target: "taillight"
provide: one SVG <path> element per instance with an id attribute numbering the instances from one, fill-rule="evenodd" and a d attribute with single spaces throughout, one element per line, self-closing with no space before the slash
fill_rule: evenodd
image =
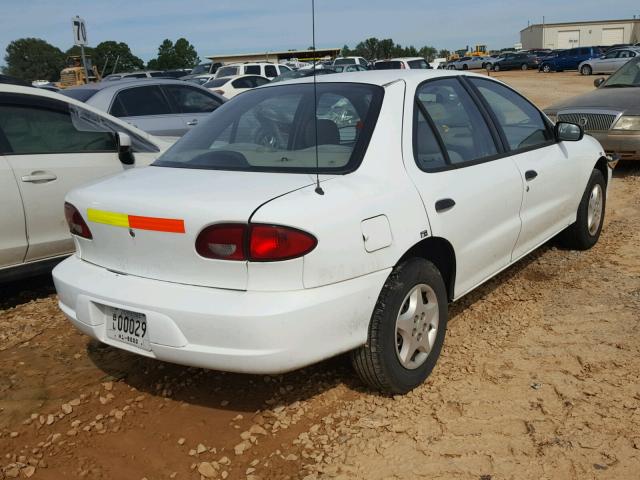
<path id="1" fill-rule="evenodd" d="M 312 251 L 317 246 L 317 239 L 312 235 L 300 230 L 284 226 L 257 224 L 246 225 L 242 224 L 217 224 L 206 228 L 200 233 L 196 241 L 196 251 L 202 256 L 207 258 L 243 261 L 254 261 L 261 262 L 286 260 L 300 257 Z"/>
<path id="2" fill-rule="evenodd" d="M 245 260 L 245 239 L 247 226 L 242 224 L 218 224 L 205 228 L 198 236 L 196 242 L 196 250 L 201 256 L 214 259 L 237 260 Z"/>
<path id="3" fill-rule="evenodd" d="M 69 203 L 65 201 L 64 207 L 65 217 L 67 222 L 69 226 L 70 232 L 75 235 L 88 239 L 93 239 L 92 234 L 88 226 L 79 212 L 76 207 Z"/>
<path id="4" fill-rule="evenodd" d="M 287 227 L 270 225 L 262 225 L 259 224 L 250 226 L 250 239 L 249 244 L 250 260 L 259 261 L 275 261 L 296 258 L 305 255 L 314 249 L 317 244 L 316 238 L 310 234 L 299 230 Z"/>

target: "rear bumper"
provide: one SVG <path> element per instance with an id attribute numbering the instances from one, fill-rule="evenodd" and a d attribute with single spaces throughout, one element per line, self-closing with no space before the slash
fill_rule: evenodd
<path id="1" fill-rule="evenodd" d="M 621 160 L 640 160 L 640 132 L 626 133 L 614 133 L 610 130 L 605 132 L 589 132 L 589 134 L 598 140 L 607 154 L 617 154 Z"/>
<path id="2" fill-rule="evenodd" d="M 177 284 L 114 273 L 73 256 L 57 266 L 53 273 L 60 308 L 78 329 L 101 342 L 148 357 L 185 365 L 244 373 L 279 373 L 303 367 L 365 344 L 370 318 L 380 291 L 390 271 L 386 270 L 320 288 L 283 292 L 237 291 Z M 152 351 L 140 350 L 107 337 L 105 305 L 146 314 Z"/>

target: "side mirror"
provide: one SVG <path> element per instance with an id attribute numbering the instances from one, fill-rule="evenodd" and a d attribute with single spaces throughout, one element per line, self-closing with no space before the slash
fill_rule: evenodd
<path id="1" fill-rule="evenodd" d="M 584 135 L 584 131 L 582 127 L 576 124 L 565 122 L 558 122 L 555 126 L 555 136 L 558 141 L 578 141 L 582 139 Z"/>
<path id="2" fill-rule="evenodd" d="M 605 82 L 605 79 L 601 77 L 596 79 L 595 78 L 594 83 L 593 81 L 595 87 L 598 88 Z"/>
<path id="3" fill-rule="evenodd" d="M 120 162 L 125 165 L 133 165 L 135 162 L 135 158 L 131 147 L 132 143 L 130 136 L 128 134 L 121 132 L 116 132 L 116 140 L 118 155 Z"/>

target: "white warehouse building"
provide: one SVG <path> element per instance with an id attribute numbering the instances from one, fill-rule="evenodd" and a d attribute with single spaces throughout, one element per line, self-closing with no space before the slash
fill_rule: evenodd
<path id="1" fill-rule="evenodd" d="M 634 44 L 640 42 L 640 19 L 635 19 L 557 23 L 533 24 L 520 31 L 520 37 L 523 49 L 537 49 L 541 48 L 556 49 L 564 49 L 583 46 L 608 46 L 618 44 Z"/>

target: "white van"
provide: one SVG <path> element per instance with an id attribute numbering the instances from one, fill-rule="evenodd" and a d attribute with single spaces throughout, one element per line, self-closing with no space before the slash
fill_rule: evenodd
<path id="1" fill-rule="evenodd" d="M 238 63 L 225 65 L 219 68 L 216 73 L 215 78 L 248 75 L 259 75 L 267 78 L 272 79 L 287 71 L 291 71 L 291 69 L 285 65 L 262 62 L 257 62 L 255 63 Z"/>

